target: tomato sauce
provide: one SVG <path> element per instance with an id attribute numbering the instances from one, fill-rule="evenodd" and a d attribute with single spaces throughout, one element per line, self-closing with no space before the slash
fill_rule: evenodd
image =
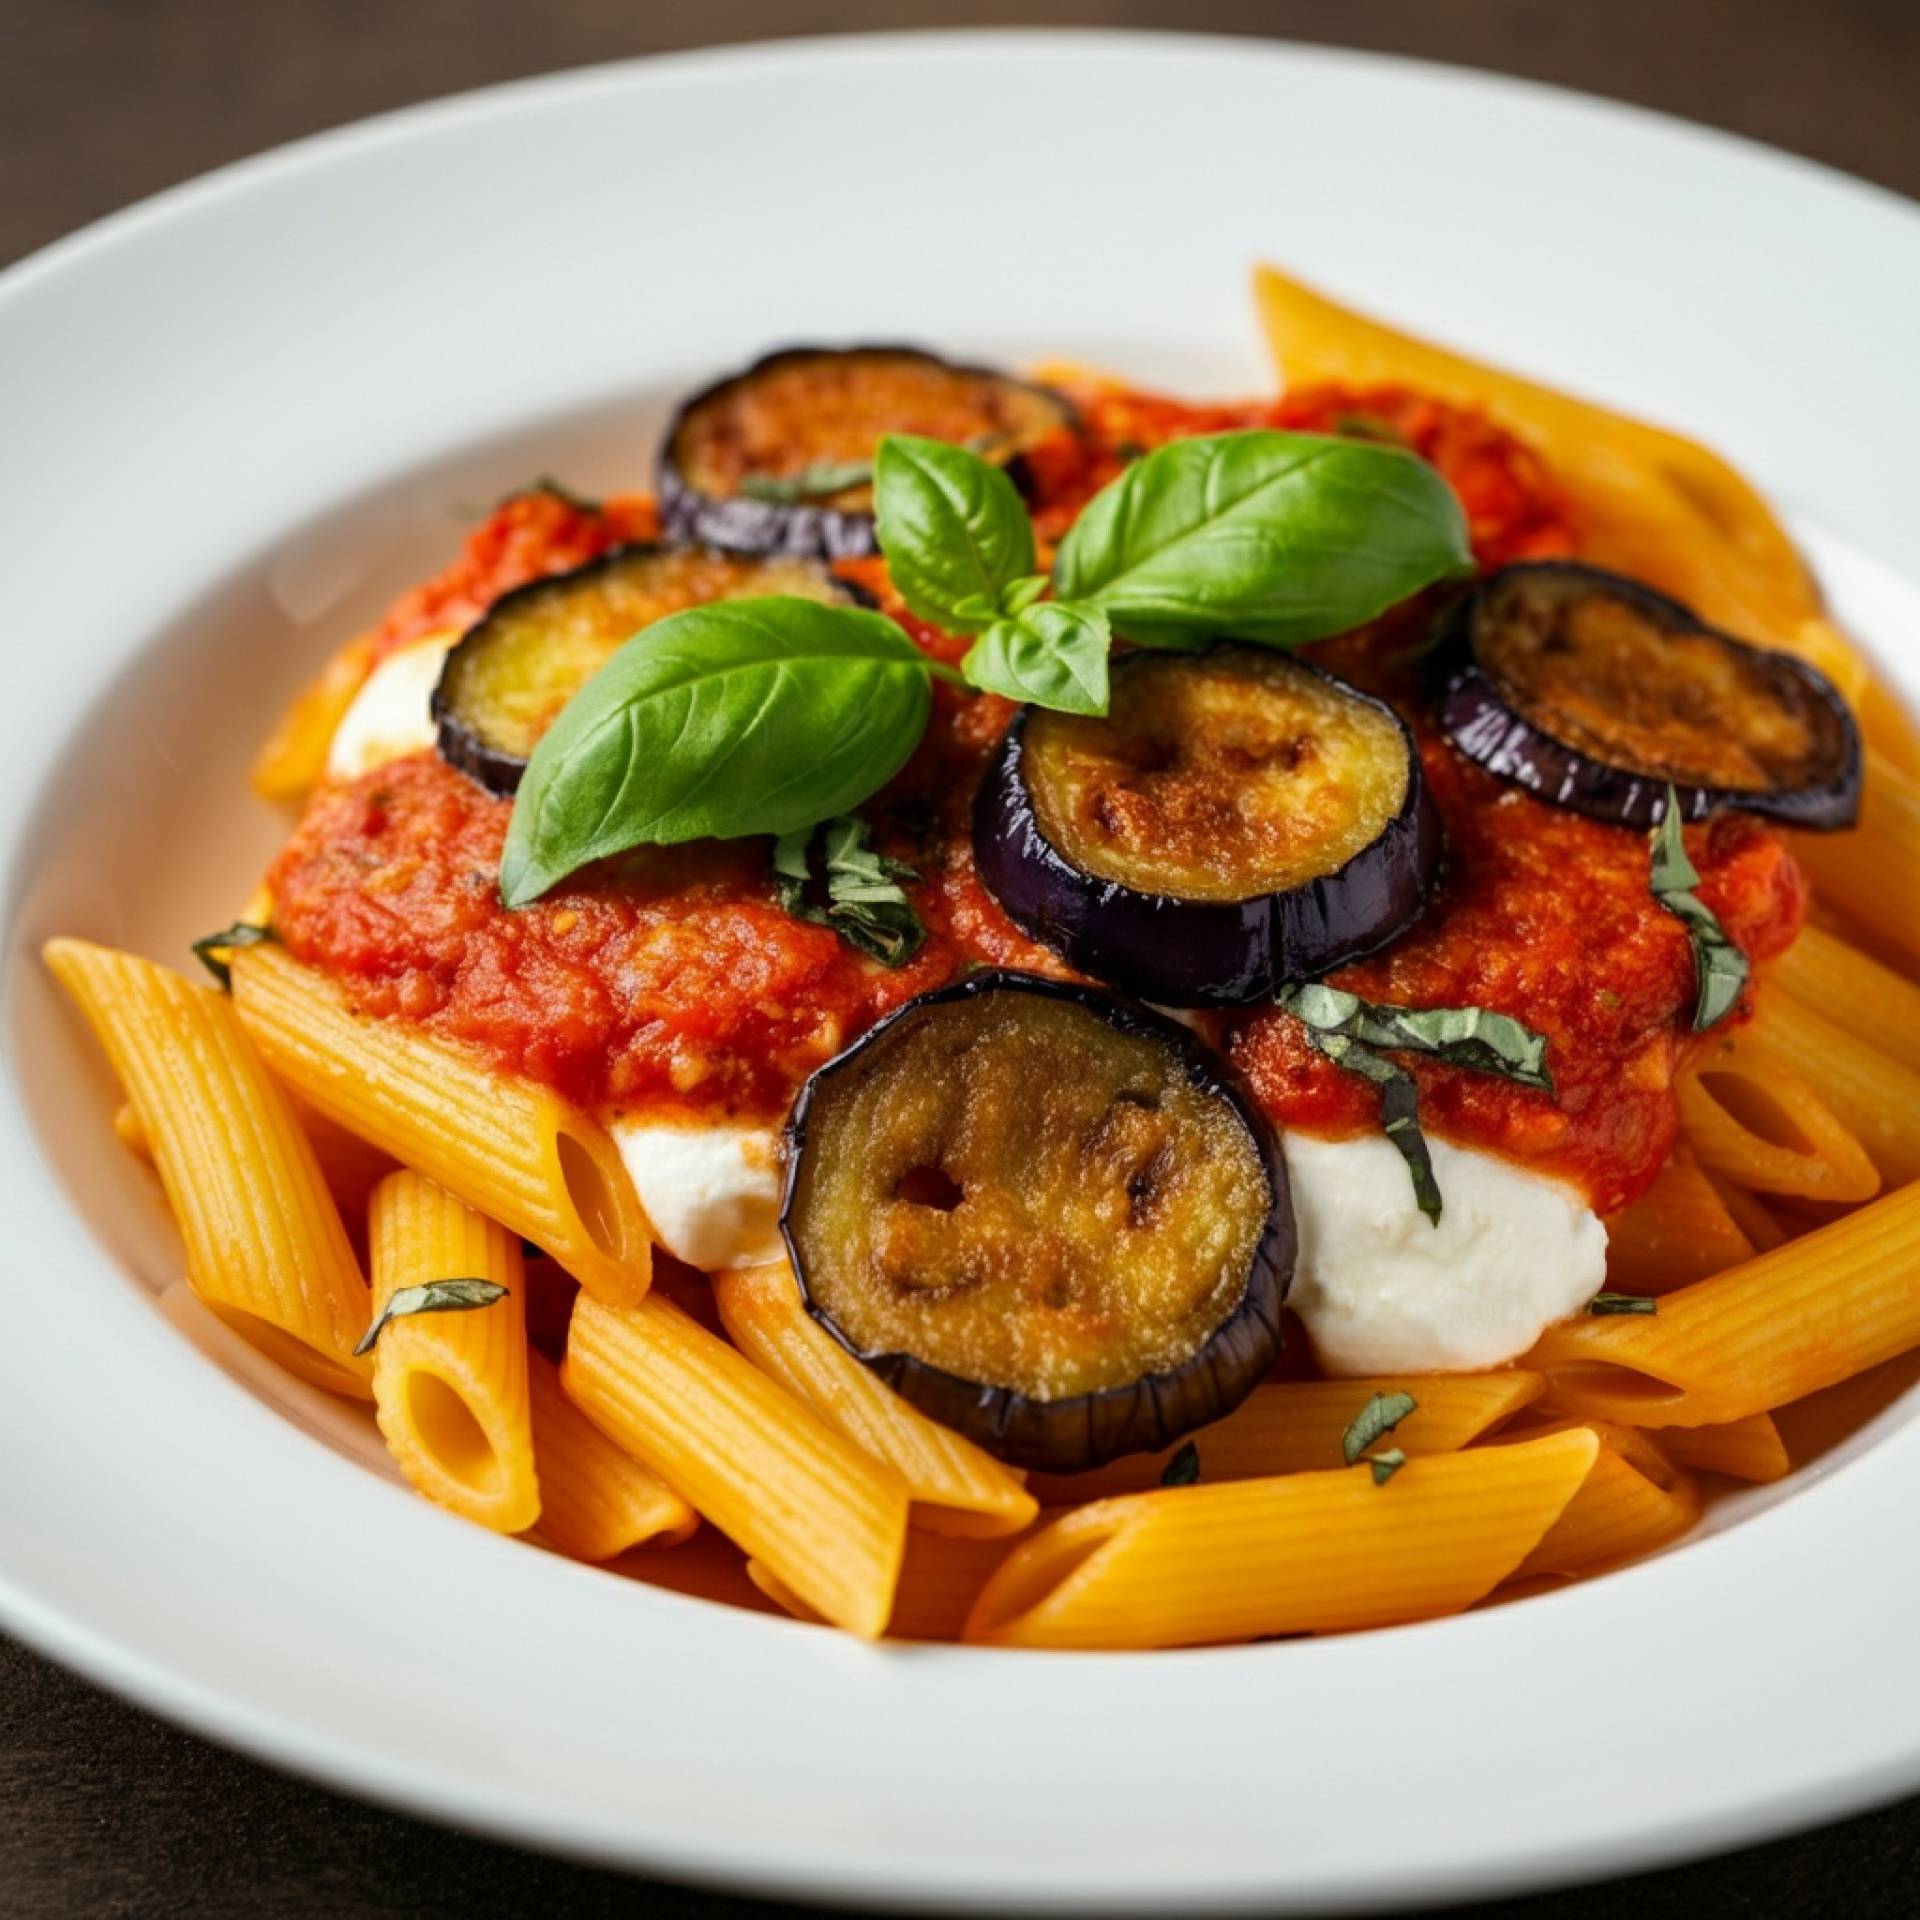
<path id="1" fill-rule="evenodd" d="M 769 1121 L 783 1114 L 802 1079 L 888 1010 L 982 962 L 1065 975 L 1065 966 L 1012 927 L 974 871 L 969 816 L 980 769 L 1015 709 L 994 695 L 970 696 L 939 684 L 927 735 L 903 774 L 866 809 L 881 847 L 915 864 L 926 943 L 893 972 L 778 908 L 762 841 L 643 850 L 569 883 L 528 910 L 505 912 L 495 883 L 510 808 L 426 753 L 318 792 L 270 875 L 277 931 L 293 953 L 340 979 L 363 1012 L 416 1021 L 591 1105 L 643 1111 L 650 1103 Z M 1411 1059 L 1434 1135 L 1488 1148 L 1574 1182 L 1604 1212 L 1635 1198 L 1666 1158 L 1678 1125 L 1671 1080 L 1686 1050 L 1694 984 L 1686 931 L 1651 898 L 1646 837 L 1548 807 L 1466 763 L 1440 738 L 1423 732 L 1422 759 L 1447 831 L 1448 863 L 1431 911 L 1387 951 L 1332 978 L 1369 998 L 1419 1005 L 1477 1004 L 1516 1015 L 1548 1036 L 1554 1094 Z M 1252 407 L 1197 407 L 1104 385 L 1075 391 L 1085 436 L 1051 439 L 1030 456 L 1042 541 L 1056 540 L 1085 500 L 1137 452 L 1182 434 L 1267 425 L 1363 434 L 1403 444 L 1434 463 L 1461 496 L 1481 565 L 1579 551 L 1579 531 L 1563 494 L 1533 452 L 1477 414 L 1394 389 L 1316 389 Z M 645 501 L 589 510 L 541 491 L 513 499 L 472 535 L 456 565 L 397 604 L 380 630 L 383 651 L 432 628 L 474 619 L 496 593 L 654 531 Z M 1804 915 L 1805 885 L 1779 837 L 1746 816 L 1726 815 L 1687 836 L 1705 900 L 1754 959 L 1784 950 Z M 1377 1091 L 1312 1051 L 1292 1019 L 1270 1008 L 1211 1023 L 1274 1120 L 1325 1134 L 1377 1125 Z M 1386 693 L 1420 722 L 1414 672 L 1425 609 L 1415 606 L 1316 650 L 1328 666 Z M 930 654 L 953 661 L 967 644 L 913 621 L 890 592 L 881 561 L 846 563 Z"/>

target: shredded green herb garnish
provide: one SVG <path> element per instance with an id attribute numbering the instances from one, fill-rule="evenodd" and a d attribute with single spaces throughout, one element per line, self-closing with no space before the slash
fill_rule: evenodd
<path id="1" fill-rule="evenodd" d="M 259 944 L 276 938 L 270 928 L 252 923 L 236 922 L 230 926 L 191 942 L 191 950 L 224 991 L 231 991 L 231 966 L 225 955 L 233 949 Z"/>
<path id="2" fill-rule="evenodd" d="M 1406 1462 L 1407 1457 L 1403 1449 L 1395 1447 L 1367 1457 L 1375 1486 L 1384 1486 Z"/>
<path id="3" fill-rule="evenodd" d="M 1749 980 L 1750 966 L 1745 953 L 1727 937 L 1716 916 L 1694 893 L 1701 879 L 1685 850 L 1681 829 L 1680 804 L 1676 788 L 1669 782 L 1662 818 L 1651 835 L 1650 890 L 1660 905 L 1687 927 L 1697 988 L 1692 1027 L 1698 1033 L 1713 1027 L 1732 1010 Z"/>
<path id="4" fill-rule="evenodd" d="M 1336 415 L 1332 424 L 1336 433 L 1347 437 L 1364 439 L 1403 448 L 1411 448 L 1411 441 L 1394 423 L 1378 415 L 1359 411 L 1349 411 Z"/>
<path id="5" fill-rule="evenodd" d="M 1657 1301 L 1654 1297 L 1604 1291 L 1591 1298 L 1586 1311 L 1594 1316 L 1629 1315 L 1652 1315 L 1657 1313 Z"/>
<path id="6" fill-rule="evenodd" d="M 451 1278 L 397 1289 L 353 1350 L 356 1357 L 371 1351 L 383 1329 L 391 1320 L 421 1313 L 470 1310 L 485 1307 L 506 1296 L 509 1290 L 500 1284 L 480 1278 Z"/>
<path id="7" fill-rule="evenodd" d="M 1417 1399 L 1403 1391 L 1374 1393 L 1345 1430 L 1342 1439 L 1342 1456 L 1347 1465 L 1356 1465 L 1373 1445 L 1392 1431 L 1417 1409 Z"/>
<path id="8" fill-rule="evenodd" d="M 791 475 L 748 473 L 738 481 L 738 491 L 743 497 L 775 504 L 796 504 L 830 496 L 849 489 L 871 484 L 874 476 L 873 462 L 867 461 L 818 461 Z"/>
<path id="9" fill-rule="evenodd" d="M 1160 1484 L 1164 1487 L 1176 1487 L 1194 1484 L 1199 1479 L 1200 1463 L 1198 1450 L 1195 1442 L 1187 1441 L 1171 1457 L 1161 1475 Z"/>
<path id="10" fill-rule="evenodd" d="M 877 852 L 869 846 L 870 828 L 865 820 L 844 814 L 826 822 L 822 829 L 800 829 L 777 838 L 772 856 L 775 881 L 781 908 L 794 917 L 831 928 L 849 943 L 892 969 L 905 963 L 925 940 L 925 929 L 900 883 L 919 878 L 911 864 Z M 810 852 L 817 831 L 824 842 L 825 901 L 817 901 Z"/>

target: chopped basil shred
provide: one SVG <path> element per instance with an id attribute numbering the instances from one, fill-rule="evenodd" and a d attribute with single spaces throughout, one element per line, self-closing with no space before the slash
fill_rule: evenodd
<path id="1" fill-rule="evenodd" d="M 1188 1440 L 1174 1453 L 1161 1474 L 1160 1486 L 1170 1488 L 1194 1484 L 1199 1479 L 1200 1463 L 1198 1449 L 1194 1442 Z"/>
<path id="2" fill-rule="evenodd" d="M 231 966 L 225 955 L 233 949 L 255 945 L 276 939 L 270 927 L 246 922 L 235 922 L 230 926 L 191 942 L 191 950 L 223 990 L 231 991 Z"/>
<path id="3" fill-rule="evenodd" d="M 450 1278 L 397 1289 L 353 1351 L 356 1357 L 371 1351 L 383 1329 L 391 1320 L 421 1313 L 471 1310 L 488 1306 L 506 1296 L 509 1290 L 497 1283 L 480 1278 Z"/>
<path id="4" fill-rule="evenodd" d="M 1417 1399 L 1403 1391 L 1374 1393 L 1348 1426 L 1342 1437 L 1342 1456 L 1347 1465 L 1356 1465 L 1374 1444 L 1391 1432 L 1417 1409 Z"/>
<path id="5" fill-rule="evenodd" d="M 1441 1217 L 1443 1202 L 1420 1121 L 1417 1084 L 1403 1068 L 1343 1033 L 1323 1033 L 1311 1027 L 1307 1028 L 1309 1043 L 1340 1067 L 1374 1083 L 1381 1089 L 1380 1110 L 1383 1131 L 1407 1164 L 1417 1208 L 1436 1225 Z"/>
<path id="6" fill-rule="evenodd" d="M 1407 1457 L 1403 1449 L 1395 1447 L 1368 1457 L 1368 1463 L 1376 1486 L 1384 1486 L 1406 1462 Z"/>
<path id="7" fill-rule="evenodd" d="M 1691 1027 L 1698 1033 L 1712 1028 L 1733 1009 L 1747 983 L 1750 970 L 1746 954 L 1726 936 L 1715 915 L 1693 892 L 1701 878 L 1684 849 L 1678 793 L 1670 782 L 1662 818 L 1651 834 L 1650 889 L 1657 902 L 1687 928 L 1692 954 L 1697 991 Z"/>
<path id="8" fill-rule="evenodd" d="M 1589 1315 L 1600 1317 L 1618 1315 L 1653 1315 L 1657 1313 L 1657 1300 L 1652 1297 L 1608 1291 L 1603 1291 L 1592 1298 L 1586 1307 Z"/>
<path id="9" fill-rule="evenodd" d="M 871 483 L 875 471 L 871 461 L 820 461 L 792 475 L 748 473 L 738 483 L 741 496 L 775 504 L 794 504 L 825 497 Z"/>
<path id="10" fill-rule="evenodd" d="M 856 816 L 842 815 L 826 822 L 823 829 L 803 828 L 777 838 L 773 853 L 773 868 L 780 904 L 793 917 L 832 928 L 841 938 L 891 969 L 905 963 L 925 940 L 925 929 L 899 882 L 919 878 L 911 864 L 874 851 L 869 845 L 870 825 Z M 818 900 L 810 852 L 817 833 L 823 843 L 825 899 Z"/>

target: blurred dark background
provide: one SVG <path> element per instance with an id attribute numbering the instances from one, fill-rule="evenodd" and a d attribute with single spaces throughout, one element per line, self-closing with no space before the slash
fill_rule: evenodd
<path id="1" fill-rule="evenodd" d="M 1528 76 L 1651 106 L 1772 143 L 1920 197 L 1920 0 L 1148 0 L 1075 0 L 1034 8 L 1009 0 L 713 0 L 666 6 L 639 0 L 0 0 L 0 265 L 120 206 L 221 163 L 372 112 L 531 73 L 668 49 L 787 35 L 955 25 L 1165 26 L 1376 49 Z M 30 1920 L 73 1915 L 463 1916 L 648 1914 L 698 1920 L 746 1920 L 775 1910 L 552 1862 L 365 1808 L 276 1775 L 155 1722 L 0 1639 L 0 1912 Z M 1482 1909 L 1511 1920 L 1718 1920 L 1722 1916 L 1863 1920 L 1920 1912 L 1920 1802 L 1733 1857 L 1600 1888 Z"/>

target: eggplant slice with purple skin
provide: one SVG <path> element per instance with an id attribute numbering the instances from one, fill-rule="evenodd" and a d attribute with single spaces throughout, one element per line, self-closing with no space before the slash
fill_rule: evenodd
<path id="1" fill-rule="evenodd" d="M 832 604 L 871 605 L 871 597 L 814 561 L 796 557 L 760 558 L 693 546 L 634 544 L 613 550 L 571 571 L 537 580 L 500 596 L 448 654 L 432 699 L 439 753 L 447 762 L 498 795 L 515 793 L 533 748 L 567 702 L 619 647 L 645 626 L 689 607 L 731 599 L 783 594 Z"/>
<path id="2" fill-rule="evenodd" d="M 1684 817 L 1697 819 L 1724 805 L 1821 832 L 1849 827 L 1858 816 L 1863 756 L 1858 730 L 1841 694 L 1823 674 L 1791 654 L 1756 647 L 1706 626 L 1686 606 L 1637 581 L 1573 562 L 1517 564 L 1488 577 L 1447 614 L 1436 658 L 1441 726 L 1467 758 L 1551 804 L 1642 831 L 1659 823 L 1671 784 Z"/>
<path id="3" fill-rule="evenodd" d="M 1007 1462 L 1055 1472 L 1077 1472 L 1127 1453 L 1158 1449 L 1230 1411 L 1267 1375 L 1282 1343 L 1282 1308 L 1297 1254 L 1288 1180 L 1273 1131 L 1223 1062 L 1181 1026 L 1103 991 L 997 970 L 911 1000 L 811 1077 L 790 1120 L 782 1229 L 809 1312 L 903 1398 Z"/>
<path id="4" fill-rule="evenodd" d="M 807 554 L 825 558 L 863 557 L 877 552 L 870 468 L 880 439 L 892 431 L 965 444 L 1024 485 L 1024 454 L 1040 440 L 1078 424 L 1063 396 L 990 369 L 953 364 L 916 347 L 866 344 L 849 348 L 795 347 L 776 352 L 694 396 L 676 414 L 658 458 L 657 490 L 664 527 L 672 536 L 746 552 Z"/>
<path id="5" fill-rule="evenodd" d="M 1265 647 L 1230 642 L 1200 654 L 1135 651 L 1113 659 L 1110 712 L 1103 718 L 1024 708 L 1003 738 L 976 794 L 973 843 L 980 875 L 1015 923 L 1072 964 L 1152 1003 L 1176 1006 L 1241 1005 L 1268 997 L 1282 983 L 1313 978 L 1383 946 L 1423 912 L 1441 862 L 1441 831 L 1410 732 L 1389 706 L 1292 656 Z"/>

